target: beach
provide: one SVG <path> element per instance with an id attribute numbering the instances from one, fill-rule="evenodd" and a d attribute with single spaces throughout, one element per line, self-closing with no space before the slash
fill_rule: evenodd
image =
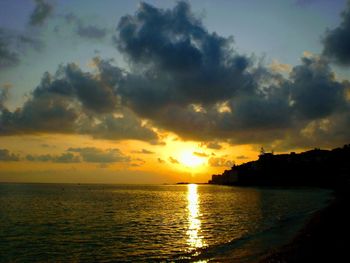
<path id="1" fill-rule="evenodd" d="M 270 253 L 259 260 L 260 263 L 305 262 L 345 262 L 348 257 L 348 252 L 350 229 L 349 223 L 350 221 L 350 216 L 347 210 L 349 206 L 350 196 L 346 191 L 339 191 L 334 194 L 334 200 L 325 208 L 315 213 L 305 226 L 292 241 L 292 242 L 280 248 L 271 250 Z"/>

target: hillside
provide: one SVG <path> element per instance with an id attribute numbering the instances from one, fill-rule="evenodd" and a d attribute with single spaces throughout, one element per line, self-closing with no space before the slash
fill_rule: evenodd
<path id="1" fill-rule="evenodd" d="M 346 145 L 341 148 L 337 148 L 332 150 L 326 150 L 316 149 L 300 153 L 281 154 L 265 153 L 260 155 L 258 160 L 249 162 L 239 165 L 235 165 L 229 170 L 224 171 L 224 173 L 219 175 L 213 175 L 211 180 L 207 183 L 212 184 L 232 185 L 253 186 L 304 186 L 334 188 L 340 188 L 345 185 L 349 185 L 350 163 L 350 145 Z"/>

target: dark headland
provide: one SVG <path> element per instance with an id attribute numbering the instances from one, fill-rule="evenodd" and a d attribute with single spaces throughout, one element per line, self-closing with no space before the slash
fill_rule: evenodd
<path id="1" fill-rule="evenodd" d="M 262 153 L 258 160 L 234 166 L 222 174 L 212 176 L 212 179 L 207 183 L 214 184 L 245 186 L 301 187 L 319 187 L 333 190 L 334 199 L 329 206 L 322 210 L 315 213 L 302 229 L 289 244 L 272 250 L 258 261 L 262 263 L 293 262 L 347 262 L 349 257 L 350 241 L 350 215 L 349 211 L 350 205 L 350 145 L 346 145 L 341 148 L 337 148 L 332 150 L 326 150 L 316 149 L 300 153 L 280 154 L 276 155 L 272 153 Z"/>

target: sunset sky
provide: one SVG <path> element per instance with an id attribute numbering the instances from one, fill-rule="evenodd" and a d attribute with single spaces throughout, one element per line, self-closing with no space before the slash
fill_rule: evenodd
<path id="1" fill-rule="evenodd" d="M 236 164 L 256 159 L 262 146 L 268 151 L 281 152 L 299 151 L 316 147 L 331 148 L 350 143 L 350 4 L 345 0 L 246 0 L 145 1 L 39 0 L 1 0 L 0 5 L 0 182 L 140 183 L 206 182 L 213 173 L 220 173 Z"/>

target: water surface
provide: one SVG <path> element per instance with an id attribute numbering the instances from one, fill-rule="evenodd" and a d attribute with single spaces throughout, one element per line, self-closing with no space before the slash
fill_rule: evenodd
<path id="1" fill-rule="evenodd" d="M 0 261 L 33 262 L 52 261 L 67 262 L 117 261 L 124 262 L 147 261 L 197 261 L 224 260 L 228 258 L 242 262 L 252 260 L 272 246 L 277 246 L 289 240 L 301 226 L 304 219 L 312 212 L 325 205 L 329 197 L 328 192 L 312 189 L 295 190 L 242 188 L 205 185 L 80 185 L 58 184 L 0 184 Z"/>

